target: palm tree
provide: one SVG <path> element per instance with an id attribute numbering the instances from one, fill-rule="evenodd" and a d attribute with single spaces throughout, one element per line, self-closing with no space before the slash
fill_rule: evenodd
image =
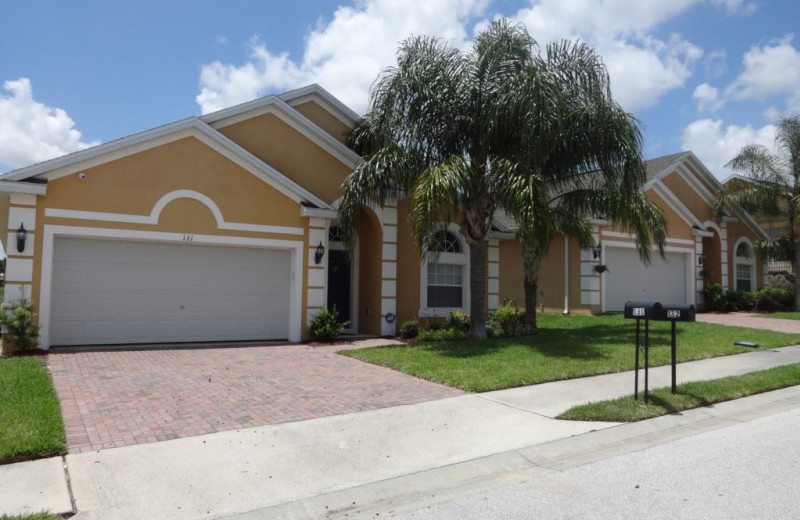
<path id="1" fill-rule="evenodd" d="M 523 255 L 526 317 L 528 332 L 536 332 L 536 306 L 539 270 L 555 233 L 560 232 L 573 239 L 584 249 L 595 246 L 587 216 L 601 215 L 635 234 L 640 258 L 649 263 L 653 243 L 663 253 L 666 229 L 662 211 L 640 191 L 646 177 L 641 151 L 641 136 L 636 120 L 613 101 L 607 70 L 596 52 L 585 44 L 562 43 L 548 45 L 540 66 L 559 81 L 561 87 L 547 104 L 536 102 L 541 98 L 539 82 L 533 70 L 511 87 L 514 93 L 503 118 L 516 128 L 526 128 L 526 120 L 548 121 L 533 132 L 520 134 L 517 140 L 521 147 L 516 160 L 522 174 L 517 181 L 506 182 L 510 189 L 500 192 L 508 197 L 501 200 L 499 205 L 518 222 Z"/>
<path id="2" fill-rule="evenodd" d="M 398 66 L 383 71 L 372 88 L 369 111 L 350 135 L 349 142 L 365 159 L 343 183 L 339 217 L 345 244 L 353 244 L 355 223 L 363 206 L 408 196 L 410 200 L 410 225 L 421 254 L 434 250 L 449 221 L 461 219 L 461 231 L 469 247 L 470 263 L 470 338 L 485 338 L 486 265 L 489 234 L 497 202 L 498 183 L 509 165 L 504 159 L 510 156 L 513 144 L 506 139 L 508 130 L 497 117 L 505 85 L 511 78 L 532 66 L 535 43 L 524 28 L 502 20 L 495 22 L 476 38 L 471 52 L 462 52 L 435 38 L 420 36 L 410 38 L 401 43 L 397 56 Z"/>
<path id="3" fill-rule="evenodd" d="M 372 89 L 369 110 L 350 135 L 349 144 L 366 159 L 343 183 L 339 217 L 345 243 L 352 244 L 356 220 L 364 206 L 407 196 L 410 201 L 410 224 L 421 254 L 436 250 L 448 222 L 459 220 L 470 253 L 470 338 L 486 338 L 485 319 L 487 250 L 494 212 L 501 208 L 520 222 L 527 268 L 532 281 L 556 229 L 574 231 L 576 236 L 589 237 L 585 223 L 568 224 L 567 211 L 599 211 L 613 215 L 626 204 L 621 195 L 636 194 L 643 177 L 639 133 L 629 116 L 611 102 L 607 75 L 600 59 L 586 46 L 566 43 L 548 47 L 546 57 L 539 56 L 537 44 L 522 26 L 499 20 L 476 38 L 471 52 L 463 52 L 431 37 L 413 37 L 400 44 L 397 67 L 382 72 Z M 581 175 L 593 168 L 601 168 L 606 190 L 601 194 L 592 192 L 596 186 Z"/>
<path id="4" fill-rule="evenodd" d="M 755 213 L 770 216 L 780 215 L 782 211 L 787 211 L 789 224 L 787 233 L 782 236 L 757 243 L 757 247 L 764 255 L 791 261 L 795 277 L 795 308 L 800 309 L 800 242 L 800 154 L 800 113 L 788 116 L 781 116 L 777 125 L 775 141 L 777 154 L 772 153 L 764 145 L 752 144 L 744 146 L 740 151 L 726 166 L 743 176 L 726 183 L 718 193 L 716 205 L 716 214 L 720 217 L 726 208 L 743 206 Z"/>

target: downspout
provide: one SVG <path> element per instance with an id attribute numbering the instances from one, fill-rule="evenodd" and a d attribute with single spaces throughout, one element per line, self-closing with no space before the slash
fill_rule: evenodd
<path id="1" fill-rule="evenodd" d="M 562 313 L 564 315 L 569 315 L 569 289 L 570 291 L 569 282 L 569 238 L 564 234 L 564 292 L 564 309 Z"/>

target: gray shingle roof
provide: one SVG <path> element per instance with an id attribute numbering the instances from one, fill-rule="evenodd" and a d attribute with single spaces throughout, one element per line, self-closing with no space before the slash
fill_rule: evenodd
<path id="1" fill-rule="evenodd" d="M 646 181 L 650 180 L 663 170 L 676 162 L 683 156 L 688 154 L 688 151 L 683 151 L 672 154 L 645 160 L 646 174 Z"/>

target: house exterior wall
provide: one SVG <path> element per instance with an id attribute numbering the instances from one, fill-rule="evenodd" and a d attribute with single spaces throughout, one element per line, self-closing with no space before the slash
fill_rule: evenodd
<path id="1" fill-rule="evenodd" d="M 316 195 L 329 204 L 334 202 L 339 196 L 342 183 L 352 170 L 275 115 L 268 113 L 217 129 L 223 134 L 266 163 L 279 171 L 298 184 Z"/>
<path id="2" fill-rule="evenodd" d="M 700 222 L 714 219 L 712 208 L 706 200 L 698 194 L 696 190 L 686 182 L 684 178 L 676 171 L 666 176 L 662 181 L 678 198 Z"/>
<path id="3" fill-rule="evenodd" d="M 727 290 L 735 290 L 735 246 L 738 240 L 742 237 L 747 237 L 753 245 L 758 239 L 757 235 L 745 224 L 740 219 L 738 222 L 727 223 L 728 237 L 728 243 L 727 258 L 729 271 Z M 754 280 L 754 290 L 762 288 L 764 284 L 763 267 L 763 263 L 758 254 L 754 252 L 755 265 Z"/>
<path id="4" fill-rule="evenodd" d="M 36 206 L 11 204 L 10 216 L 26 215 L 31 251 L 9 256 L 16 266 L 31 263 L 28 280 L 11 280 L 13 290 L 6 293 L 6 299 L 17 299 L 21 295 L 13 282 L 20 282 L 30 288 L 28 295 L 39 303 L 43 281 L 41 274 L 51 268 L 43 260 L 43 251 L 53 245 L 45 242 L 45 230 L 70 229 L 91 234 L 100 233 L 124 239 L 132 233 L 161 234 L 165 240 L 180 241 L 182 237 L 211 237 L 213 241 L 233 240 L 234 244 L 270 241 L 283 247 L 300 247 L 309 240 L 308 218 L 301 218 L 299 204 L 199 141 L 190 137 L 84 170 L 84 175 L 73 174 L 50 180 L 45 196 L 31 197 Z M 301 293 L 300 316 L 304 316 L 307 305 L 307 282 L 305 273 L 309 263 L 309 255 L 301 254 L 301 268 L 293 272 Z M 304 339 L 308 334 L 306 319 L 300 319 L 300 334 Z M 157 204 L 166 195 L 168 201 L 155 216 Z M 151 223 L 141 220 L 151 216 L 155 218 Z M 9 228 L 20 223 L 8 222 Z M 231 225 L 239 229 L 225 229 Z"/>
<path id="5" fill-rule="evenodd" d="M 346 143 L 347 135 L 350 130 L 350 127 L 338 119 L 313 100 L 294 105 L 294 109 L 312 121 L 318 126 L 342 143 Z"/>

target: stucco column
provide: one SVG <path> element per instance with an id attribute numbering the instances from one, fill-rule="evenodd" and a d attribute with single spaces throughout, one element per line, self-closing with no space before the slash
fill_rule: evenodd
<path id="1" fill-rule="evenodd" d="M 500 258 L 499 241 L 496 239 L 490 239 L 488 245 L 488 280 L 487 293 L 488 309 L 490 312 L 498 309 L 500 304 L 499 299 L 499 284 Z"/>
<path id="2" fill-rule="evenodd" d="M 595 267 L 601 263 L 602 257 L 595 258 L 593 250 L 581 250 L 580 254 L 581 284 L 581 305 L 600 305 L 601 301 L 601 295 L 600 291 L 601 285 L 601 274 L 596 272 Z M 598 226 L 593 226 L 592 231 L 593 240 L 596 245 L 600 243 L 600 235 Z M 569 291 L 569 286 L 565 290 Z"/>
<path id="3" fill-rule="evenodd" d="M 380 209 L 382 229 L 382 253 L 381 286 L 381 336 L 394 336 L 396 328 L 397 266 L 397 226 L 398 214 L 396 201 L 387 201 L 385 205 Z M 387 322 L 386 318 L 389 314 L 395 318 L 391 323 Z"/>
<path id="4" fill-rule="evenodd" d="M 7 260 L 6 265 L 4 302 L 32 298 L 31 291 L 33 277 L 33 261 L 36 232 L 36 213 L 37 195 L 22 194 L 12 193 L 10 197 L 9 214 L 6 247 Z M 23 224 L 27 232 L 27 239 L 21 252 L 17 250 L 16 232 Z"/>
<path id="5" fill-rule="evenodd" d="M 315 314 L 327 306 L 327 257 L 329 253 L 328 234 L 328 220 L 320 218 L 309 218 L 309 224 L 307 250 L 307 281 L 306 304 L 307 325 L 309 327 Z M 316 250 L 321 243 L 325 250 L 325 254 L 319 264 L 315 263 Z"/>

